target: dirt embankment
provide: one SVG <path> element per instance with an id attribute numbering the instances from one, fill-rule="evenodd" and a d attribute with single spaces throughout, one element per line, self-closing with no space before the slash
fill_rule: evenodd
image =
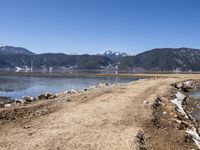
<path id="1" fill-rule="evenodd" d="M 176 123 L 171 120 L 171 116 L 176 117 L 175 106 L 169 102 L 170 98 L 169 96 L 173 91 L 171 84 L 183 80 L 182 78 L 167 78 L 144 80 L 138 81 L 125 85 L 106 86 L 70 94 L 66 93 L 60 94 L 57 99 L 36 102 L 27 106 L 12 108 L 5 108 L 0 111 L 1 116 L 0 137 L 0 149 L 68 149 L 110 149 L 151 149 L 185 149 L 196 148 L 196 146 L 192 140 L 185 139 L 186 133 L 176 128 Z M 159 100 L 162 104 L 159 102 L 155 104 L 155 100 Z M 5 117 L 8 116 L 16 116 L 18 113 L 17 117 Z M 40 112 L 44 110 L 44 114 Z"/>

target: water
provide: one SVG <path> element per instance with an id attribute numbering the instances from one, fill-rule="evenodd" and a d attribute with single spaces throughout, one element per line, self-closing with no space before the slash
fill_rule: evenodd
<path id="1" fill-rule="evenodd" d="M 200 98 L 200 90 L 199 89 L 196 91 L 194 91 L 189 94 L 191 96 L 195 98 Z"/>
<path id="2" fill-rule="evenodd" d="M 197 84 L 196 87 L 196 89 L 189 93 L 189 95 L 195 98 L 200 98 L 200 84 Z"/>
<path id="3" fill-rule="evenodd" d="M 90 87 L 98 84 L 107 82 L 108 83 L 117 83 L 115 82 L 122 83 L 126 83 L 134 80 L 138 80 L 138 78 L 131 78 L 111 77 L 51 77 L 45 76 L 41 77 L 27 76 L 1 76 L 0 79 L 0 96 L 6 96 L 10 97 L 14 99 L 19 98 L 21 98 L 26 95 L 32 96 L 36 96 L 42 93 L 49 92 L 56 93 L 72 89 L 77 89 L 77 90 Z"/>

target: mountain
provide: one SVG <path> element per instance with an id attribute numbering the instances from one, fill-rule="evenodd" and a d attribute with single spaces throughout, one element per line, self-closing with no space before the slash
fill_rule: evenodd
<path id="1" fill-rule="evenodd" d="M 34 55 L 34 53 L 24 48 L 20 47 L 6 46 L 1 46 L 0 49 L 0 54 L 12 55 L 17 54 L 23 54 L 30 55 Z"/>
<path id="2" fill-rule="evenodd" d="M 156 49 L 152 49 L 152 50 L 141 53 L 135 56 L 131 56 L 125 57 L 119 60 L 117 60 L 121 63 L 120 65 L 126 68 L 141 68 L 146 70 L 163 71 L 172 71 L 177 69 L 183 71 L 192 70 L 196 71 L 200 70 L 200 50 L 196 49 L 186 48 L 176 48 L 178 49 L 172 48 L 158 48 Z M 119 68 L 122 69 L 122 67 Z"/>
<path id="3" fill-rule="evenodd" d="M 17 66 L 18 67 L 27 68 L 33 67 L 33 69 L 55 68 L 57 69 L 61 68 L 62 69 L 88 69 L 93 70 L 100 69 L 106 71 L 121 70 L 135 72 L 154 71 L 158 72 L 163 71 L 170 71 L 168 72 L 177 71 L 200 71 L 200 49 L 184 48 L 158 48 L 147 51 L 134 56 L 129 56 L 125 53 L 114 52 L 110 51 L 105 52 L 100 55 L 68 55 L 60 53 L 54 54 L 56 53 L 35 54 L 30 51 L 23 48 L 19 48 L 8 46 L 4 47 L 0 47 L 0 68 L 8 68 L 13 69 Z"/>
<path id="4" fill-rule="evenodd" d="M 44 54 L 36 55 L 32 57 L 33 63 L 33 67 L 40 68 L 41 66 L 52 67 L 72 67 L 78 69 L 100 69 L 102 65 L 103 66 L 107 65 L 110 60 L 110 59 L 104 56 L 90 55 L 72 55 L 60 54 L 62 53 L 57 54 L 47 53 L 49 54 Z"/>
<path id="5" fill-rule="evenodd" d="M 12 68 L 10 69 L 17 67 L 25 68 L 26 67 L 32 67 L 35 69 L 41 69 L 46 68 L 46 69 L 51 67 L 56 68 L 65 68 L 84 69 L 99 69 L 103 66 L 109 65 L 108 64 L 110 61 L 111 63 L 110 59 L 104 56 L 90 55 L 68 55 L 60 53 L 56 54 L 48 53 L 44 54 L 32 55 L 21 54 L 17 54 L 11 55 L 0 54 L 0 68 Z"/>
<path id="6" fill-rule="evenodd" d="M 128 54 L 123 52 L 117 52 L 109 50 L 110 51 L 106 51 L 100 54 L 100 55 L 105 56 L 111 59 L 115 59 L 128 56 Z"/>

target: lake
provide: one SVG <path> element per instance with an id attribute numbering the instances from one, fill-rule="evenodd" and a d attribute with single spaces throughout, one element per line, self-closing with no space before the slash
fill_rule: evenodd
<path id="1" fill-rule="evenodd" d="M 0 76 L 0 96 L 7 96 L 13 98 L 11 99 L 21 98 L 26 95 L 31 96 L 37 96 L 42 93 L 49 92 L 56 93 L 72 89 L 76 89 L 78 90 L 90 87 L 96 85 L 100 83 L 112 83 L 110 84 L 117 83 L 125 83 L 137 80 L 140 78 L 135 78 L 115 77 L 96 77 L 92 76 L 88 77 L 74 76 L 76 77 L 70 76 L 62 77 L 56 76 L 44 76 L 40 77 L 36 76 L 14 76 L 16 75 L 9 76 L 5 75 L 7 76 Z"/>
<path id="2" fill-rule="evenodd" d="M 200 89 L 197 90 L 190 93 L 188 94 L 191 96 L 196 98 L 200 98 Z"/>

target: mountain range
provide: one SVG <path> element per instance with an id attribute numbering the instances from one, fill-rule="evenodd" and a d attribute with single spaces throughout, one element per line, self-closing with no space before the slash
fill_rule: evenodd
<path id="1" fill-rule="evenodd" d="M 52 68 L 61 69 L 78 69 L 101 70 L 109 71 L 116 70 L 121 70 L 134 72 L 149 71 L 200 71 L 200 49 L 184 48 L 158 48 L 154 49 L 138 54 L 134 56 L 131 56 L 125 53 L 115 52 L 111 51 L 107 51 L 103 53 L 95 55 L 90 55 L 86 54 L 82 55 L 69 55 L 61 53 L 54 53 L 36 54 L 24 48 L 19 47 L 7 46 L 2 46 L 0 49 L 0 69 L 13 69 L 17 67 L 21 67 L 21 68 L 25 67 L 36 69 Z"/>

